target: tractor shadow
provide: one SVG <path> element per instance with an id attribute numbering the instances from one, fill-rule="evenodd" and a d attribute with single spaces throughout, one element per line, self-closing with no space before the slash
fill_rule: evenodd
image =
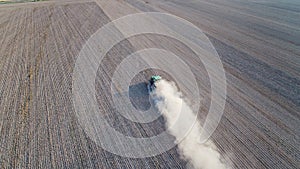
<path id="1" fill-rule="evenodd" d="M 129 98 L 132 104 L 137 110 L 145 111 L 149 109 L 150 109 L 151 105 L 150 100 L 150 95 L 148 91 L 147 84 L 146 82 L 143 82 L 139 83 L 132 85 L 129 86 Z"/>

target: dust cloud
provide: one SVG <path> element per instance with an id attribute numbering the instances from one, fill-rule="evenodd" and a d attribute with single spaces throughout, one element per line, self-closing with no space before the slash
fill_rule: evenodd
<path id="1" fill-rule="evenodd" d="M 203 144 L 198 143 L 201 131 L 201 125 L 197 119 L 195 123 L 196 115 L 189 106 L 183 98 L 181 93 L 178 90 L 174 83 L 164 80 L 160 80 L 156 82 L 155 81 L 156 89 L 151 92 L 151 96 L 154 101 L 156 107 L 163 116 L 166 122 L 166 127 L 168 132 L 176 138 L 176 140 L 181 158 L 189 162 L 189 166 L 190 165 L 197 169 L 214 169 L 231 168 L 222 161 L 221 156 L 217 148 L 211 140 L 209 140 Z M 189 133 L 182 133 L 186 131 L 182 129 L 192 126 L 193 126 Z M 179 137 L 186 134 L 183 140 L 179 139 Z M 180 116 L 181 110 L 184 115 Z M 180 119 L 177 118 L 180 117 Z"/>

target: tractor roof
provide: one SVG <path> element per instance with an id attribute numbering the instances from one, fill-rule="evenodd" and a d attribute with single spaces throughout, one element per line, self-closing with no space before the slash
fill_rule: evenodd
<path id="1" fill-rule="evenodd" d="M 161 76 L 157 75 L 153 75 L 155 76 L 151 76 L 151 80 L 152 78 L 155 82 L 156 81 L 161 79 Z"/>

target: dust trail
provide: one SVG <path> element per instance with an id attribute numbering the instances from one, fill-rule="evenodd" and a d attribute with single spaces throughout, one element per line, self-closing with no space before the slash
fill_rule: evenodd
<path id="1" fill-rule="evenodd" d="M 166 128 L 168 128 L 168 132 L 175 137 L 178 144 L 179 152 L 183 159 L 188 161 L 194 168 L 205 169 L 215 169 L 230 168 L 221 162 L 221 157 L 216 147 L 213 142 L 209 140 L 204 144 L 199 144 L 198 141 L 200 136 L 201 130 L 201 124 L 197 120 L 192 129 L 188 135 L 180 142 L 179 137 L 186 132 L 181 130 L 192 125 L 195 120 L 196 116 L 188 105 L 183 99 L 181 93 L 177 89 L 174 83 L 162 80 L 156 82 L 156 89 L 151 94 L 152 98 L 154 99 L 155 105 L 165 118 L 166 122 Z M 177 120 L 181 111 L 184 113 L 184 116 L 179 116 L 182 118 Z M 176 121 L 177 125 L 174 125 Z"/>

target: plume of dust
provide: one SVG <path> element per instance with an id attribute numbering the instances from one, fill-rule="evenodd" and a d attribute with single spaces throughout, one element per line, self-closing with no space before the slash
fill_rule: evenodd
<path id="1" fill-rule="evenodd" d="M 178 144 L 179 151 L 181 158 L 189 162 L 194 168 L 201 169 L 215 169 L 230 168 L 221 161 L 221 156 L 213 142 L 209 140 L 204 144 L 200 144 L 198 141 L 200 136 L 201 130 L 201 126 L 198 120 L 197 120 L 188 134 L 184 139 L 180 141 L 178 137 L 186 134 L 182 129 L 193 125 L 191 124 L 196 120 L 196 116 L 188 105 L 183 99 L 181 94 L 173 82 L 169 82 L 165 80 L 162 80 L 155 82 L 156 88 L 151 94 L 154 101 L 155 105 L 165 118 L 166 122 L 166 127 L 169 133 L 175 137 Z M 177 120 L 181 111 L 185 114 L 179 119 Z M 173 124 L 178 123 L 175 125 Z"/>

